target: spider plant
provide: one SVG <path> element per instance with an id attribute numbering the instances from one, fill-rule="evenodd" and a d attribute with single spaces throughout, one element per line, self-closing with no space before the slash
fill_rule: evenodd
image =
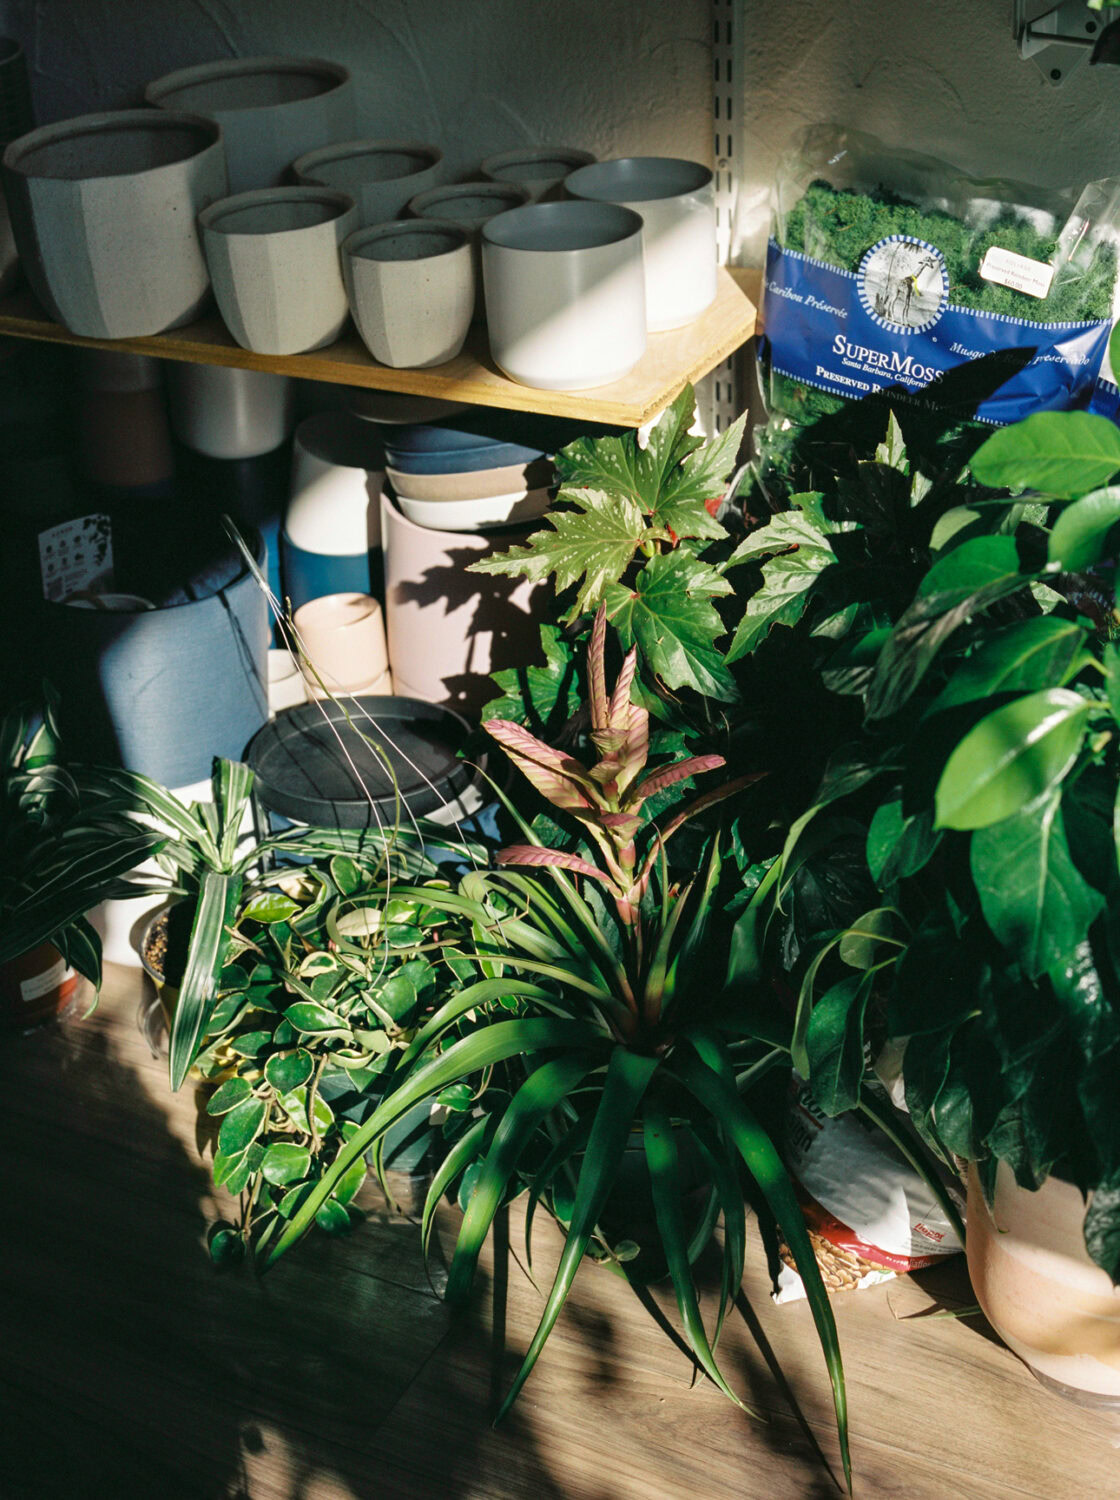
<path id="1" fill-rule="evenodd" d="M 458 1085 L 483 1098 L 488 1070 L 503 1069 L 509 1092 L 495 1090 L 496 1105 L 469 1119 L 435 1175 L 421 1221 L 426 1245 L 439 1199 L 466 1171 L 472 1183 L 448 1276 L 447 1299 L 459 1303 L 468 1297 L 479 1255 L 498 1209 L 527 1181 L 532 1209 L 560 1173 L 573 1182 L 564 1249 L 538 1328 L 498 1416 L 508 1411 L 548 1340 L 585 1253 L 608 1239 L 601 1226 L 632 1135 L 642 1140 L 658 1233 L 684 1329 L 697 1362 L 723 1393 L 742 1406 L 716 1362 L 718 1335 L 741 1283 L 747 1246 L 741 1168 L 781 1228 L 802 1273 L 830 1377 L 845 1473 L 850 1481 L 844 1377 L 833 1316 L 789 1177 L 774 1143 L 748 1100 L 752 1085 L 785 1054 L 789 1036 L 763 991 L 751 992 L 725 905 L 728 885 L 741 885 L 721 857 L 719 832 L 709 833 L 691 874 L 679 879 L 668 863 L 667 842 L 680 826 L 756 778 L 729 780 L 672 815 L 663 828 L 641 815 L 643 802 L 670 782 L 721 769 L 722 756 L 696 757 L 647 772 L 648 724 L 645 710 L 630 701 L 633 651 L 609 694 L 604 671 L 605 621 L 601 612 L 593 627 L 588 667 L 594 765 L 558 753 L 505 720 L 486 727 L 557 811 L 571 813 L 587 836 L 583 853 L 546 848 L 518 818 L 527 842 L 502 851 L 498 869 L 465 875 L 456 892 L 396 890 L 401 899 L 421 894 L 471 926 L 470 953 L 479 977 L 437 1008 L 398 1057 L 392 1090 L 308 1194 L 262 1259 L 269 1266 L 301 1237 L 345 1174 L 409 1108 Z M 712 1334 L 704 1325 L 692 1269 L 721 1212 L 724 1224 L 720 1292 Z M 704 1163 L 709 1211 L 698 1234 L 686 1224 L 680 1159 L 686 1150 Z"/>

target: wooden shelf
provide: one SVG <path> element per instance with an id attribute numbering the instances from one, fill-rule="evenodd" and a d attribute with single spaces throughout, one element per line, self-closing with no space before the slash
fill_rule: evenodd
<path id="1" fill-rule="evenodd" d="M 501 374 L 491 360 L 484 330 L 474 330 L 463 353 L 443 366 L 420 370 L 393 369 L 374 362 L 351 325 L 343 338 L 325 350 L 287 357 L 261 356 L 240 348 L 230 337 L 216 311 L 186 327 L 152 337 L 100 340 L 80 339 L 49 319 L 25 288 L 0 301 L 0 335 L 291 375 L 298 378 L 636 427 L 666 408 L 687 382 L 698 380 L 745 342 L 755 330 L 755 307 L 743 285 L 751 275 L 720 269 L 716 301 L 696 321 L 682 329 L 651 335 L 645 357 L 625 379 L 586 392 L 547 392 L 517 384 Z"/>

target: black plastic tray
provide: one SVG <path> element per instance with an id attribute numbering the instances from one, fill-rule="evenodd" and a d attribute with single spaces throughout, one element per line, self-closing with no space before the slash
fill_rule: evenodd
<path id="1" fill-rule="evenodd" d="M 395 808 L 394 774 L 401 799 L 416 817 L 426 816 L 464 793 L 476 770 L 457 757 L 471 730 L 467 720 L 450 708 L 407 697 L 372 696 L 310 703 L 282 711 L 253 737 L 245 755 L 256 776 L 255 790 L 264 807 L 287 818 L 316 826 L 366 828 L 393 821 Z"/>

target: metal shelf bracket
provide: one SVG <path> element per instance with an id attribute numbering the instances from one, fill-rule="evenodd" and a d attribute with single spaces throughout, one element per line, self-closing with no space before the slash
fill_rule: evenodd
<path id="1" fill-rule="evenodd" d="M 1041 14 L 1029 15 L 1031 0 L 1013 0 L 1013 31 L 1021 58 L 1034 62 L 1046 80 L 1056 87 L 1087 59 L 1105 25 L 1101 11 L 1092 9 L 1084 0 L 1066 0 Z"/>

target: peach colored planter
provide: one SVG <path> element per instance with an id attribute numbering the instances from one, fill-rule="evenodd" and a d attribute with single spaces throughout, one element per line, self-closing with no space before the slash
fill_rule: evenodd
<path id="1" fill-rule="evenodd" d="M 1047 1386 L 1086 1405 L 1120 1408 L 1120 1292 L 1087 1255 L 1081 1233 L 1086 1204 L 1077 1188 L 1051 1177 L 1036 1193 L 1019 1188 L 1009 1168 L 1000 1163 L 994 1212 L 986 1206 L 974 1167 L 969 1169 L 967 1254 L 971 1279 L 978 1301 L 998 1334 Z"/>

